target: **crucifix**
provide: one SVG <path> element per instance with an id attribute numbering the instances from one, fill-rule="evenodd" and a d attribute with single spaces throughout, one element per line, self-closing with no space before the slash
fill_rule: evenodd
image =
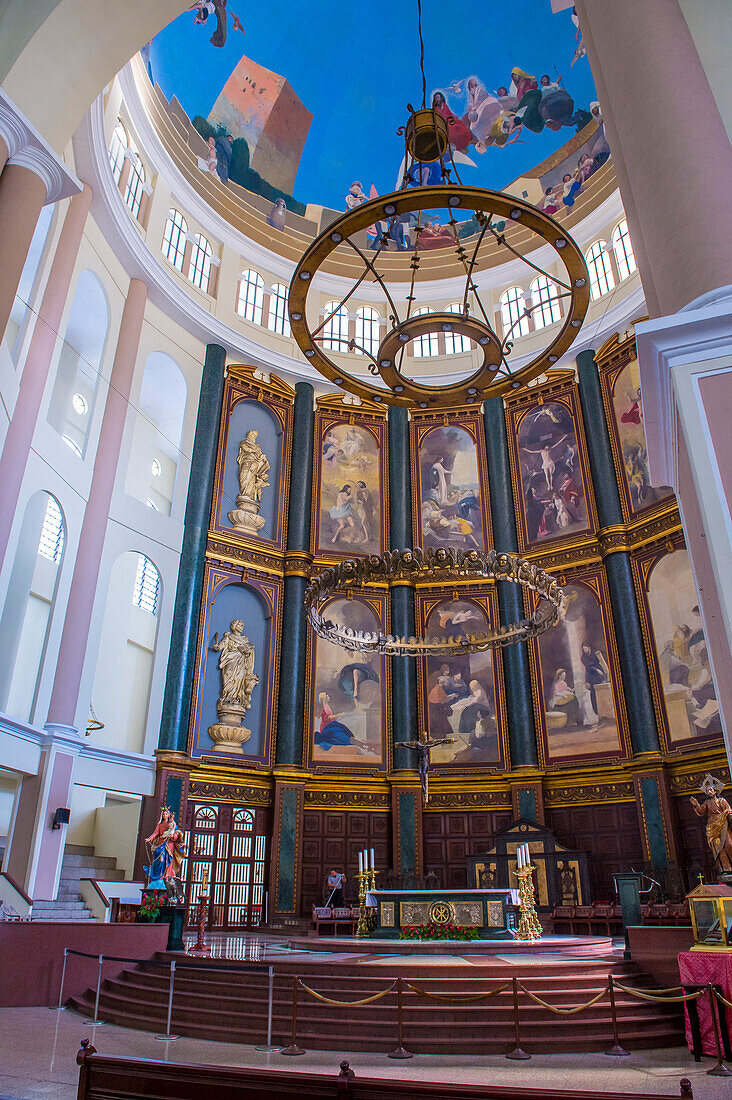
<path id="1" fill-rule="evenodd" d="M 428 784 L 428 775 L 431 762 L 430 757 L 431 749 L 444 744 L 450 744 L 455 742 L 455 738 L 451 737 L 436 739 L 431 738 L 425 730 L 419 733 L 419 740 L 415 741 L 401 742 L 403 746 L 415 749 L 418 754 L 418 767 L 422 788 L 424 802 L 429 801 Z"/>

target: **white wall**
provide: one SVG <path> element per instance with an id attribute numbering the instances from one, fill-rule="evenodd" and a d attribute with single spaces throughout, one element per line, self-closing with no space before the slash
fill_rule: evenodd
<path id="1" fill-rule="evenodd" d="M 117 861 L 117 869 L 124 870 L 126 881 L 132 881 L 139 822 L 142 803 L 140 799 L 122 800 L 108 795 L 105 805 L 96 810 L 93 839 L 96 855 L 112 857 Z"/>

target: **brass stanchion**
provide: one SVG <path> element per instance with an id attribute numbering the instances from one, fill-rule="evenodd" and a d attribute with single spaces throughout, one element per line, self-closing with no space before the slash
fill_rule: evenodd
<path id="1" fill-rule="evenodd" d="M 707 1071 L 707 1075 L 721 1076 L 725 1077 L 732 1076 L 732 1072 L 725 1066 L 722 1055 L 719 1020 L 717 1012 L 716 999 L 715 991 L 712 983 L 707 983 L 707 990 L 709 999 L 712 1024 L 714 1032 L 717 1055 L 717 1064 Z"/>
<path id="2" fill-rule="evenodd" d="M 532 1056 L 521 1048 L 520 1035 L 518 995 L 518 981 L 516 977 L 512 977 L 513 995 L 514 1026 L 515 1032 L 515 1046 L 513 1050 L 506 1054 L 506 1058 L 512 1060 L 528 1060 Z"/>
<path id="3" fill-rule="evenodd" d="M 297 1028 L 298 1006 L 298 978 L 293 976 L 292 1022 L 291 1043 L 288 1047 L 281 1050 L 281 1054 L 287 1056 L 292 1056 L 303 1055 L 307 1052 L 297 1044 Z"/>
<path id="4" fill-rule="evenodd" d="M 402 992 L 402 980 L 400 976 L 397 980 L 397 1017 L 398 1043 L 396 1048 L 387 1055 L 392 1059 L 409 1059 L 413 1057 L 412 1053 L 405 1049 L 403 1042 L 403 1015 Z"/>
<path id="5" fill-rule="evenodd" d="M 628 1056 L 630 1053 L 620 1046 L 615 999 L 614 994 L 614 980 L 611 973 L 608 977 L 608 989 L 610 1002 L 613 1031 L 613 1046 L 604 1052 L 608 1056 Z"/>

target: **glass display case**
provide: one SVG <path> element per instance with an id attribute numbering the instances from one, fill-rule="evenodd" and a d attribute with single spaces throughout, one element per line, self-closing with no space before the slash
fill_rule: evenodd
<path id="1" fill-rule="evenodd" d="M 726 885 L 701 883 L 688 895 L 694 939 L 694 945 L 691 950 L 732 950 L 732 889 Z"/>

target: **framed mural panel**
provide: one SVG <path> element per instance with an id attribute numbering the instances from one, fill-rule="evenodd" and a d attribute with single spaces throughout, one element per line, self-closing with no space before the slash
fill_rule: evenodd
<path id="1" fill-rule="evenodd" d="M 620 342 L 617 336 L 606 343 L 597 354 L 603 397 L 625 520 L 630 520 L 649 510 L 661 501 L 670 501 L 674 498 L 673 490 L 667 486 L 652 487 L 649 471 L 638 363 L 634 337 Z"/>
<path id="2" fill-rule="evenodd" d="M 640 611 L 649 665 L 656 675 L 651 678 L 665 751 L 696 747 L 709 742 L 722 743 L 722 729 L 718 696 L 711 669 L 691 563 L 682 536 L 679 532 L 661 545 L 646 547 L 633 557 L 632 564 L 638 590 Z"/>
<path id="3" fill-rule="evenodd" d="M 245 542 L 250 545 L 273 549 L 283 549 L 286 543 L 287 489 L 289 482 L 294 390 L 272 375 L 266 384 L 257 375 L 254 367 L 229 366 L 225 384 L 212 505 L 211 529 L 234 543 Z"/>
<path id="4" fill-rule="evenodd" d="M 499 772 L 508 768 L 508 746 L 502 659 L 500 651 L 488 651 L 451 657 L 430 657 L 419 660 L 419 700 L 421 725 L 433 738 L 454 737 L 454 743 L 439 746 L 430 751 L 433 768 L 445 772 L 480 771 Z M 417 594 L 417 613 L 422 635 L 428 637 L 460 636 L 465 633 L 492 628 L 498 620 L 497 594 L 494 587 L 483 585 L 449 593 L 444 591 Z"/>
<path id="5" fill-rule="evenodd" d="M 413 414 L 411 421 L 411 451 L 413 498 L 413 525 L 415 544 L 422 548 L 449 546 L 459 549 L 489 550 L 493 545 L 490 515 L 484 427 L 481 413 L 465 411 L 452 414 Z"/>
<path id="6" fill-rule="evenodd" d="M 577 386 L 573 381 L 562 384 L 561 378 L 538 392 L 534 389 L 515 401 L 507 400 L 507 422 L 519 544 L 520 551 L 595 532 L 596 520 L 589 465 L 581 419 Z"/>
<path id="7" fill-rule="evenodd" d="M 588 762 L 628 756 L 630 744 L 607 583 L 602 567 L 567 577 L 564 587 L 567 598 L 566 611 L 558 624 L 530 643 L 529 649 L 534 687 L 537 730 L 540 734 L 540 752 L 543 764 L 566 764 L 568 760 Z M 530 594 L 529 611 L 536 607 L 536 597 Z"/>
<path id="8" fill-rule="evenodd" d="M 316 556 L 330 558 L 344 555 L 382 553 L 388 544 L 388 502 L 386 488 L 386 472 L 388 468 L 386 413 L 377 407 L 345 406 L 341 395 L 329 395 L 318 400 L 315 418 L 315 485 L 311 531 L 311 545 Z"/>
<path id="9" fill-rule="evenodd" d="M 189 735 L 189 755 L 229 766 L 238 762 L 250 767 L 269 768 L 274 758 L 274 738 L 279 678 L 279 648 L 283 580 L 277 578 L 248 576 L 244 583 L 239 570 L 206 563 L 204 574 L 204 592 L 200 616 Z"/>
<path id="10" fill-rule="evenodd" d="M 306 697 L 306 757 L 309 767 L 316 771 L 336 769 L 346 772 L 363 769 L 372 773 L 385 771 L 389 766 L 389 721 L 390 675 L 387 659 L 378 655 L 357 653 L 320 638 L 309 629 Z M 355 630 L 388 631 L 387 593 L 368 593 L 351 599 L 336 597 L 325 605 L 334 618 Z"/>

